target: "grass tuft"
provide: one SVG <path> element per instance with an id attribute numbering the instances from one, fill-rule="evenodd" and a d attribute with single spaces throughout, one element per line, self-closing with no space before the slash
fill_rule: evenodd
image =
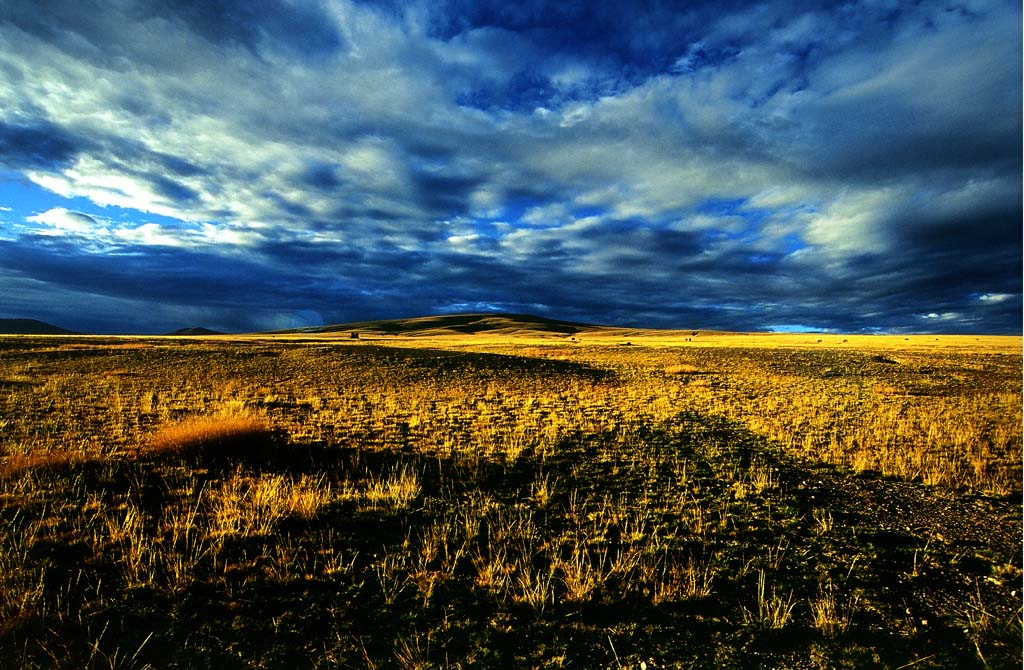
<path id="1" fill-rule="evenodd" d="M 0 479 L 19 475 L 31 471 L 47 470 L 60 473 L 66 471 L 71 467 L 87 460 L 83 454 L 75 452 L 59 451 L 9 455 L 0 467 Z"/>
<path id="2" fill-rule="evenodd" d="M 690 375 L 702 374 L 703 370 L 696 366 L 688 364 L 676 364 L 664 367 L 663 371 L 667 376 Z"/>
<path id="3" fill-rule="evenodd" d="M 264 417 L 248 414 L 231 414 L 215 416 L 197 416 L 162 426 L 151 436 L 141 451 L 142 455 L 161 456 L 218 455 L 209 451 L 242 455 L 265 448 L 273 435 L 273 429 Z"/>

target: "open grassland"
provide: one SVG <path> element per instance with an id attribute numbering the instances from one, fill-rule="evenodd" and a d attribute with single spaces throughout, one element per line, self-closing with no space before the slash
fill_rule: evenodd
<path id="1" fill-rule="evenodd" d="M 206 338 L 11 337 L 0 339 L 0 667 L 37 668 L 624 668 L 761 667 L 1016 668 L 1021 666 L 1021 338 L 926 338 L 677 334 L 631 331 L 554 337 Z"/>

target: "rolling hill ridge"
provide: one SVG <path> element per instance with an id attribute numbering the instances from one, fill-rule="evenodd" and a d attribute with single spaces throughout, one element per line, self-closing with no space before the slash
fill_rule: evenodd
<path id="1" fill-rule="evenodd" d="M 198 336 L 219 335 L 223 334 L 222 332 L 202 327 L 189 327 L 178 329 L 165 334 L 169 336 Z"/>
<path id="2" fill-rule="evenodd" d="M 0 333 L 5 334 L 50 335 L 75 335 L 80 333 L 62 328 L 45 322 L 33 319 L 16 318 L 12 319 L 0 319 Z"/>
<path id="3" fill-rule="evenodd" d="M 523 314 L 485 313 L 469 313 L 347 323 L 287 330 L 274 332 L 285 334 L 336 334 L 357 333 L 361 335 L 384 335 L 429 336 L 484 333 L 498 335 L 533 334 L 564 335 L 611 330 L 607 327 L 559 320 Z"/>

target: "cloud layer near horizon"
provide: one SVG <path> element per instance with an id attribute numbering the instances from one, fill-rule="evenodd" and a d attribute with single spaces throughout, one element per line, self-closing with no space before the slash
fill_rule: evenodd
<path id="1" fill-rule="evenodd" d="M 245 330 L 455 311 L 503 310 L 626 325 L 759 329 L 794 326 L 844 330 L 1019 332 L 1021 307 L 1021 7 L 1008 2 L 918 3 L 883 2 L 654 3 L 643 12 L 621 3 L 174 1 L 38 3 L 13 0 L 0 7 L 0 266 L 1 316 L 32 316 L 80 330 L 154 332 L 190 325 Z"/>

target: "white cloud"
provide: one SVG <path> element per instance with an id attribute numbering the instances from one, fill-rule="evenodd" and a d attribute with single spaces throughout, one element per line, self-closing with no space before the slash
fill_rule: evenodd
<path id="1" fill-rule="evenodd" d="M 89 234 L 103 231 L 104 229 L 94 218 L 82 213 L 68 210 L 64 208 L 52 208 L 42 213 L 25 218 L 29 222 L 42 224 L 51 228 L 54 234 L 74 233 L 79 234 Z"/>
<path id="2" fill-rule="evenodd" d="M 475 242 L 479 240 L 481 235 L 472 233 L 471 234 L 457 235 L 452 235 L 447 238 L 448 243 L 460 250 L 471 248 Z"/>
<path id="3" fill-rule="evenodd" d="M 240 246 L 240 247 L 253 246 L 266 240 L 266 236 L 258 230 L 249 227 L 218 225 L 203 223 L 200 227 L 199 241 L 206 244 Z"/>
<path id="4" fill-rule="evenodd" d="M 520 218 L 520 222 L 533 226 L 546 227 L 562 225 L 570 221 L 570 214 L 566 205 L 560 202 L 556 202 L 541 206 L 533 207 L 525 211 Z"/>
<path id="5" fill-rule="evenodd" d="M 202 224 L 198 226 L 188 224 L 166 225 L 154 222 L 136 223 L 124 223 L 104 218 L 100 220 L 93 216 L 63 208 L 53 208 L 40 214 L 25 218 L 26 222 L 40 224 L 47 227 L 36 232 L 52 236 L 72 234 L 89 239 L 92 246 L 114 246 L 126 243 L 148 246 L 167 246 L 185 248 L 197 248 L 216 244 L 221 249 L 228 247 L 251 247 L 265 240 L 265 235 L 252 226 Z"/>
<path id="6" fill-rule="evenodd" d="M 960 320 L 964 316 L 960 313 L 956 312 L 943 312 L 941 313 L 931 312 L 922 316 L 923 319 L 934 321 L 939 321 L 943 322 Z"/>
<path id="7" fill-rule="evenodd" d="M 130 242 L 150 246 L 164 246 L 179 247 L 186 246 L 186 239 L 178 231 L 155 223 L 147 223 L 131 228 L 120 228 L 114 231 L 114 236 L 119 239 Z"/>
<path id="8" fill-rule="evenodd" d="M 887 216 L 900 201 L 902 194 L 892 188 L 884 187 L 879 189 L 849 190 L 836 198 L 819 212 L 811 214 L 804 235 L 806 240 L 831 256 L 848 256 L 866 253 L 878 253 L 886 249 L 888 239 L 885 228 Z"/>
<path id="9" fill-rule="evenodd" d="M 25 173 L 30 180 L 43 187 L 66 198 L 85 197 L 100 206 L 113 206 L 180 219 L 187 219 L 190 215 L 166 198 L 155 193 L 151 186 L 144 180 L 109 168 L 92 159 L 82 158 L 60 174 L 31 170 Z"/>

